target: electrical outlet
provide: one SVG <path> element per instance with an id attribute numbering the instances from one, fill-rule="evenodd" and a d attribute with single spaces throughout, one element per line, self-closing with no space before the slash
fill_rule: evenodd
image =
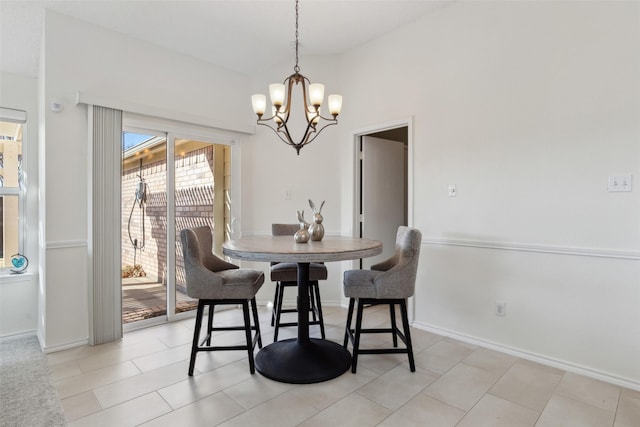
<path id="1" fill-rule="evenodd" d="M 499 316 L 503 316 L 502 317 L 506 315 L 506 303 L 502 301 L 496 301 L 495 304 L 495 315 Z"/>

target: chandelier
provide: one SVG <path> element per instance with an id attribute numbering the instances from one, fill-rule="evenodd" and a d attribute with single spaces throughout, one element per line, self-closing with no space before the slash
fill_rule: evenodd
<path id="1" fill-rule="evenodd" d="M 295 32 L 295 60 L 294 73 L 285 79 L 283 83 L 274 83 L 269 85 L 269 90 L 272 107 L 271 117 L 263 118 L 266 110 L 266 96 L 262 94 L 256 94 L 252 96 L 253 109 L 257 117 L 257 124 L 266 126 L 273 130 L 282 141 L 295 148 L 298 155 L 302 147 L 312 142 L 320 133 L 326 127 L 337 124 L 337 118 L 342 108 L 342 95 L 329 95 L 327 101 L 330 118 L 321 115 L 321 107 L 324 96 L 324 85 L 319 83 L 310 83 L 309 79 L 302 75 L 298 63 L 298 50 L 299 46 L 298 35 L 298 0 L 296 0 L 295 9 L 296 13 Z M 304 118 L 304 131 L 301 138 L 295 143 L 288 125 L 292 106 L 292 97 L 294 85 L 301 85 L 302 93 L 302 99 L 301 114 Z"/>

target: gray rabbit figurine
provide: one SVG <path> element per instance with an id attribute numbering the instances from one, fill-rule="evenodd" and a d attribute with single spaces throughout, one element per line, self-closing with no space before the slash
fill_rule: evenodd
<path id="1" fill-rule="evenodd" d="M 296 243 L 307 243 L 310 237 L 310 234 L 308 230 L 309 225 L 304 219 L 304 210 L 302 211 L 297 211 L 297 215 L 300 226 L 300 228 L 294 235 L 294 239 Z"/>
<path id="2" fill-rule="evenodd" d="M 323 218 L 321 214 L 321 211 L 324 205 L 325 201 L 322 202 L 319 209 L 316 210 L 314 203 L 309 198 L 309 204 L 314 214 L 314 222 L 309 226 L 308 230 L 312 241 L 321 241 L 324 236 L 324 227 L 322 224 Z"/>

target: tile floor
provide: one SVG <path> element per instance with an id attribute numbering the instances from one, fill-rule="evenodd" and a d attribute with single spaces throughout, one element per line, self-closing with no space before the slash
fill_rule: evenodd
<path id="1" fill-rule="evenodd" d="M 406 355 L 363 355 L 359 360 L 357 374 L 346 373 L 332 381 L 308 385 L 284 384 L 267 379 L 258 373 L 250 376 L 246 354 L 240 351 L 198 354 L 194 377 L 186 376 L 194 319 L 125 333 L 123 341 L 94 347 L 86 346 L 50 354 L 47 357 L 66 416 L 72 426 L 274 426 L 541 426 L 593 426 L 640 427 L 640 393 L 416 329 L 412 330 L 417 371 L 409 373 Z M 329 339 L 341 342 L 346 313 L 342 308 L 324 306 L 326 331 Z M 388 322 L 387 308 L 371 307 L 365 310 L 365 323 L 371 327 Z M 269 308 L 260 309 L 264 343 L 272 342 Z M 216 315 L 216 322 L 230 322 L 241 318 L 241 310 L 230 310 Z M 234 331 L 217 335 L 222 342 L 240 342 L 243 338 Z M 283 339 L 294 336 L 295 328 L 285 328 L 280 331 Z M 385 338 L 381 335 L 369 335 L 362 345 Z M 317 336 L 317 329 L 312 328 L 312 336 Z"/>

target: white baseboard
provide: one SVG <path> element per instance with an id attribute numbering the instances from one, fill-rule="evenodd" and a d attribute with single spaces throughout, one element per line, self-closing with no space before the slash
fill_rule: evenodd
<path id="1" fill-rule="evenodd" d="M 413 327 L 440 335 L 446 336 L 454 339 L 504 353 L 535 362 L 602 381 L 633 390 L 640 391 L 640 381 L 621 377 L 566 361 L 526 351 L 487 340 L 459 333 L 432 325 L 414 321 L 412 324 Z"/>
<path id="2" fill-rule="evenodd" d="M 59 345 L 53 346 L 47 346 L 43 348 L 44 353 L 52 353 L 65 350 L 72 348 L 81 346 L 89 344 L 88 338 L 83 339 Z"/>

